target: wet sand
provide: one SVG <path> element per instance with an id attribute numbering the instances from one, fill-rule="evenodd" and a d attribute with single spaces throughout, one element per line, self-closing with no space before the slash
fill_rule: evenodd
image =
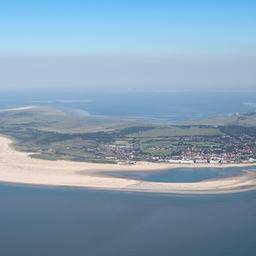
<path id="1" fill-rule="evenodd" d="M 199 182 L 187 183 L 170 183 L 141 181 L 134 179 L 126 178 L 122 178 L 107 176 L 107 172 L 122 171 L 147 171 L 151 172 L 167 170 L 168 169 L 186 167 L 192 168 L 205 167 L 227 167 L 244 166 L 246 171 L 246 167 L 251 164 L 242 164 L 236 165 L 230 164 L 226 165 L 212 164 L 174 164 L 139 162 L 130 165 L 126 164 L 102 164 L 78 162 L 66 161 L 53 161 L 30 158 L 30 154 L 23 152 L 19 152 L 14 149 L 12 140 L 0 135 L 0 182 L 5 182 L 38 185 L 67 186 L 100 189 L 105 189 L 142 192 L 175 193 L 192 194 L 212 194 L 238 192 L 252 190 L 256 189 L 256 172 L 248 171 L 243 172 L 243 175 L 218 179 L 207 180 Z"/>

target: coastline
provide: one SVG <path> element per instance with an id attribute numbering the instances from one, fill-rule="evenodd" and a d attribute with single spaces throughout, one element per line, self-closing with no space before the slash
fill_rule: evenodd
<path id="1" fill-rule="evenodd" d="M 153 172 L 181 168 L 198 168 L 209 167 L 207 168 L 244 167 L 255 166 L 255 163 L 233 164 L 175 164 L 161 163 L 139 162 L 131 165 L 127 164 L 104 164 L 77 162 L 59 160 L 54 161 L 31 158 L 31 153 L 20 152 L 15 150 L 13 146 L 14 140 L 1 135 L 0 138 L 0 182 L 37 185 L 56 186 L 61 186 L 109 190 L 132 191 L 140 192 L 163 193 L 190 194 L 210 194 L 231 193 L 252 190 L 256 189 L 256 172 L 245 171 L 243 175 L 225 178 L 208 180 L 190 183 L 169 183 L 144 181 L 128 178 L 121 178 L 104 175 L 104 172 L 125 171 L 144 171 Z"/>

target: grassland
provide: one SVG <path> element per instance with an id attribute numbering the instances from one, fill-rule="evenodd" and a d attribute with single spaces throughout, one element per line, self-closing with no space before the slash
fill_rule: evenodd
<path id="1" fill-rule="evenodd" d="M 196 123 L 176 125 L 164 125 L 151 123 L 136 119 L 118 119 L 106 117 L 93 116 L 77 114 L 73 111 L 46 107 L 38 107 L 25 110 L 9 111 L 0 112 L 0 133 L 11 137 L 15 139 L 17 149 L 24 151 L 35 152 L 34 157 L 54 160 L 58 159 L 82 161 L 111 163 L 120 161 L 143 160 L 151 161 L 155 157 L 165 158 L 182 155 L 189 151 L 202 154 L 217 154 L 225 151 L 230 152 L 236 147 L 238 149 L 244 145 L 254 150 L 254 144 L 256 136 L 256 114 L 235 115 L 227 118 L 227 121 L 216 122 L 216 119 Z"/>
<path id="2" fill-rule="evenodd" d="M 126 137 L 141 138 L 165 138 L 181 136 L 206 136 L 223 135 L 223 134 L 218 128 L 214 128 L 205 126 L 198 126 L 194 125 L 196 126 L 178 126 L 160 127 L 154 128 L 147 131 L 140 132 L 131 134 Z"/>

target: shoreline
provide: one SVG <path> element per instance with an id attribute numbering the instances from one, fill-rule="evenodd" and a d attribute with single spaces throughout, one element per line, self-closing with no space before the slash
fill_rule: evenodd
<path id="1" fill-rule="evenodd" d="M 0 182 L 6 183 L 27 184 L 33 185 L 71 187 L 94 189 L 122 191 L 158 193 L 191 194 L 216 194 L 242 192 L 256 189 L 256 172 L 245 171 L 243 175 L 225 178 L 208 180 L 190 183 L 169 183 L 144 181 L 128 178 L 122 178 L 105 175 L 108 172 L 133 171 L 154 172 L 180 168 L 217 168 L 240 167 L 244 167 L 255 166 L 255 163 L 231 164 L 175 164 L 161 163 L 137 162 L 131 165 L 127 164 L 103 164 L 67 161 L 60 160 L 54 161 L 31 158 L 31 153 L 16 151 L 13 146 L 15 141 L 5 136 L 0 135 Z M 100 171 L 103 175 L 98 175 Z"/>

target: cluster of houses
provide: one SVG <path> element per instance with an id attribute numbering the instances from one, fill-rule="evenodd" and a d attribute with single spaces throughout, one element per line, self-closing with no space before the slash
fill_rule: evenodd
<path id="1" fill-rule="evenodd" d="M 196 163 L 208 164 L 217 163 L 223 164 L 228 163 L 256 163 L 256 144 L 249 145 L 246 143 L 240 143 L 240 144 L 227 148 L 227 144 L 226 144 L 218 149 L 213 149 L 203 150 L 200 146 L 196 147 L 192 147 L 187 145 L 181 145 L 180 148 L 179 154 L 175 155 L 171 154 L 166 156 L 158 156 L 159 148 L 154 149 L 156 154 L 147 155 L 142 152 L 137 148 L 133 145 L 108 145 L 108 153 L 112 159 L 116 158 L 117 160 L 136 161 L 140 160 L 147 161 L 158 162 L 179 163 L 183 164 Z M 172 152 L 172 148 L 170 147 L 170 152 Z"/>

